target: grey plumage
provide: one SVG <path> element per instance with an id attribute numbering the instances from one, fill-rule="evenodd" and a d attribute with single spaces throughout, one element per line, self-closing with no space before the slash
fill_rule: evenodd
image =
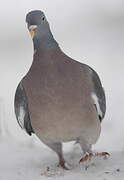
<path id="1" fill-rule="evenodd" d="M 100 80 L 98 75 L 92 68 L 92 78 L 94 86 L 94 92 L 98 98 L 98 103 L 99 101 L 100 108 L 102 112 L 102 117 L 99 113 L 99 117 L 100 121 L 104 118 L 106 110 L 106 102 L 105 93 Z"/>
<path id="2" fill-rule="evenodd" d="M 33 62 L 30 69 L 26 75 L 22 80 L 17 89 L 15 97 L 15 111 L 18 122 L 22 122 L 21 127 L 26 129 L 29 135 L 33 132 L 47 145 L 58 154 L 59 158 L 59 163 L 62 167 L 66 168 L 64 159 L 62 151 L 62 142 L 65 142 L 74 140 L 79 142 L 84 153 L 91 153 L 92 144 L 95 144 L 100 135 L 101 127 L 100 121 L 104 118 L 106 109 L 106 105 L 105 94 L 101 83 L 98 75 L 93 69 L 86 65 L 78 62 L 72 59 L 63 53 L 59 47 L 58 43 L 54 39 L 50 30 L 49 24 L 43 12 L 39 11 L 32 11 L 26 15 L 26 19 L 27 25 L 33 39 L 34 49 L 34 53 Z M 20 116 L 20 112 L 23 111 L 21 118 Z"/>
<path id="3" fill-rule="evenodd" d="M 24 128 L 29 135 L 32 135 L 30 134 L 34 133 L 33 129 L 31 125 L 30 117 L 28 109 L 28 103 L 25 91 L 23 86 L 21 82 L 20 82 L 17 88 L 15 96 L 15 105 L 14 103 L 15 108 L 15 112 L 17 120 L 21 128 Z M 23 119 L 22 117 L 23 115 Z"/>

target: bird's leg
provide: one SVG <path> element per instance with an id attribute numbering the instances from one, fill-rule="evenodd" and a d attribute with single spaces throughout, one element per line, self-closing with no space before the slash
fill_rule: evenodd
<path id="1" fill-rule="evenodd" d="M 58 154 L 59 158 L 59 162 L 58 166 L 61 167 L 66 170 L 70 170 L 69 169 L 65 164 L 66 164 L 64 159 L 62 155 Z"/>
<path id="2" fill-rule="evenodd" d="M 66 164 L 63 156 L 62 147 L 62 143 L 58 142 L 60 143 L 53 143 L 47 144 L 52 150 L 56 152 L 59 158 L 59 162 L 58 166 L 64 168 L 62 169 L 70 170 L 68 169 L 70 168 L 66 167 L 65 163 Z"/>
<path id="3" fill-rule="evenodd" d="M 93 153 L 91 149 L 91 145 L 87 143 L 87 142 L 82 139 L 80 139 L 79 142 L 83 151 L 85 155 L 80 159 L 79 163 L 81 163 L 82 161 L 82 163 L 91 161 L 92 159 L 92 158 L 97 157 L 101 157 L 108 158 L 106 157 L 110 156 L 110 154 L 106 152 L 97 153 Z"/>
<path id="4" fill-rule="evenodd" d="M 92 149 L 91 151 L 92 146 L 87 143 L 82 137 L 80 140 L 78 140 L 79 143 L 83 152 L 84 152 L 84 156 L 81 158 L 79 162 L 85 162 L 89 160 L 91 160 L 92 156 Z"/>

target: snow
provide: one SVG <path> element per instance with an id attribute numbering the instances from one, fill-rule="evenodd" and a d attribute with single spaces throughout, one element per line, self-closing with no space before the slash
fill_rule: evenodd
<path id="1" fill-rule="evenodd" d="M 71 169 L 67 171 L 57 167 L 57 162 L 58 160 L 56 154 L 50 150 L 45 146 L 41 144 L 34 142 L 32 138 L 24 142 L 18 142 L 14 139 L 2 138 L 0 145 L 0 180 L 8 180 L 12 179 L 17 180 L 45 180 L 49 178 L 54 179 L 73 180 L 74 179 L 83 180 L 81 179 L 90 180 L 92 179 L 97 180 L 123 180 L 124 174 L 124 152 L 122 151 L 111 152 L 111 156 L 107 159 L 99 158 L 93 160 L 94 164 L 90 166 L 86 171 L 85 165 L 77 163 L 82 156 L 79 146 L 72 143 L 68 145 L 64 145 L 65 153 L 65 157 L 67 161 L 70 165 Z"/>

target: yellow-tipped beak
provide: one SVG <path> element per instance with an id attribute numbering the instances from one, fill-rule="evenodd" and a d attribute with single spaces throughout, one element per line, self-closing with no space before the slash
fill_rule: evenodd
<path id="1" fill-rule="evenodd" d="M 34 31 L 36 30 L 32 30 L 31 32 L 30 30 L 30 34 L 33 40 L 34 37 L 36 32 Z"/>
<path id="2" fill-rule="evenodd" d="M 37 25 L 33 25 L 29 26 L 29 31 L 32 38 L 33 39 L 36 33 L 37 27 Z"/>

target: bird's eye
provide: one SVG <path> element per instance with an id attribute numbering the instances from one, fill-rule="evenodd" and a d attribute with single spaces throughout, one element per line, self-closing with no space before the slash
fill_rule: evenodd
<path id="1" fill-rule="evenodd" d="M 45 18 L 45 17 L 43 17 L 42 19 L 44 22 Z"/>

